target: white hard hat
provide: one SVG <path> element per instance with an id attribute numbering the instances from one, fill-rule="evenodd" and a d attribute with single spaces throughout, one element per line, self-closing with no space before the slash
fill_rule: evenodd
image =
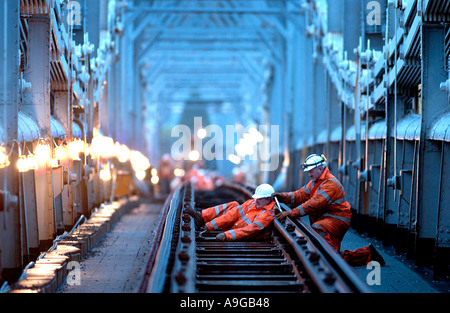
<path id="1" fill-rule="evenodd" d="M 271 185 L 267 184 L 261 184 L 256 188 L 255 193 L 252 197 L 252 198 L 256 199 L 270 197 L 275 191 L 273 187 Z"/>
<path id="2" fill-rule="evenodd" d="M 325 156 L 323 154 L 320 156 L 316 154 L 311 154 L 306 158 L 305 162 L 301 164 L 302 167 L 305 173 L 319 166 L 324 165 L 322 166 L 327 166 L 327 160 Z"/>

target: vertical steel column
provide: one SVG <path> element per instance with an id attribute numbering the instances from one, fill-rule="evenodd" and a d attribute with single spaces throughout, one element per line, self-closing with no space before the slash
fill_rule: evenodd
<path id="1" fill-rule="evenodd" d="M 344 4 L 344 0 L 327 0 L 327 4 L 328 8 L 327 12 L 328 32 L 333 33 L 341 33 L 344 25 L 344 10 L 343 12 Z"/>
<path id="2" fill-rule="evenodd" d="M 342 21 L 343 43 L 343 49 L 346 59 L 353 61 L 358 60 L 358 56 L 355 52 L 355 48 L 358 47 L 361 33 L 361 1 L 344 0 L 343 5 L 343 17 Z M 351 153 L 353 143 L 345 142 L 343 150 L 344 157 L 343 161 L 345 166 L 341 167 L 341 172 L 349 176 L 345 176 L 344 183 L 345 190 L 350 204 L 352 205 L 352 209 L 358 209 L 358 204 L 355 198 L 356 194 L 350 179 L 358 185 L 356 176 L 351 179 L 350 174 L 355 172 L 351 164 L 357 160 L 360 156 L 354 156 L 355 153 Z M 346 132 L 356 119 L 355 113 L 350 111 L 350 109 L 344 105 L 343 110 L 343 135 L 342 140 L 346 141 Z M 355 134 L 360 134 L 359 124 L 355 127 Z M 354 145 L 359 144 L 359 136 L 357 136 Z M 359 94 L 355 99 L 359 99 Z M 354 105 L 358 105 L 356 101 Z M 358 70 L 357 75 L 360 74 Z"/>
<path id="3" fill-rule="evenodd" d="M 145 119 L 145 110 L 144 112 L 145 105 L 143 102 L 142 95 L 143 89 L 144 89 L 140 74 L 140 68 L 136 67 L 137 61 L 135 55 L 136 48 L 135 46 L 133 56 L 133 73 L 133 79 L 134 85 L 133 89 L 134 95 L 134 111 L 133 113 L 136 117 L 136 122 L 134 126 L 135 131 L 134 134 L 134 142 L 136 147 L 141 151 L 146 151 L 144 123 Z"/>
<path id="4" fill-rule="evenodd" d="M 306 39 L 305 32 L 297 27 L 294 30 L 292 40 L 294 44 L 293 51 L 294 55 L 293 66 L 293 75 L 292 96 L 293 106 L 292 104 L 291 130 L 293 138 L 291 145 L 295 148 L 295 154 L 292 161 L 291 171 L 292 173 L 292 185 L 287 187 L 291 189 L 299 187 L 300 182 L 299 180 L 300 168 L 299 164 L 303 161 L 300 154 L 299 149 L 301 149 L 303 145 L 303 135 L 305 128 L 304 124 L 302 120 L 304 118 L 303 105 L 305 96 L 304 95 L 305 90 L 304 87 L 305 82 L 304 63 L 306 56 L 304 47 Z M 297 25 L 305 25 L 305 15 L 304 14 L 297 16 Z"/>
<path id="5" fill-rule="evenodd" d="M 386 188 L 384 191 L 384 216 L 383 241 L 385 245 L 393 245 L 397 239 L 397 227 L 399 215 L 398 206 L 400 185 L 399 176 L 400 168 L 399 166 L 395 167 L 393 163 L 400 164 L 401 162 L 401 155 L 393 152 L 397 149 L 395 146 L 398 142 L 395 138 L 396 133 L 395 130 L 396 129 L 398 120 L 402 118 L 404 114 L 404 98 L 400 98 L 397 94 L 397 101 L 395 101 L 395 94 L 390 94 L 391 91 L 388 90 L 388 95 L 386 99 L 387 103 L 386 122 L 386 139 L 385 172 Z M 397 115 L 393 112 L 397 110 Z M 395 107 L 395 103 L 397 105 L 397 109 Z"/>
<path id="6" fill-rule="evenodd" d="M 413 216 L 411 207 L 414 197 L 413 198 L 414 177 L 415 157 L 417 148 L 416 140 L 408 140 L 411 138 L 404 138 L 400 142 L 399 140 L 398 151 L 401 151 L 401 163 L 399 163 L 399 174 L 400 188 L 397 201 L 398 207 L 398 226 L 396 250 L 399 253 L 407 252 L 408 244 L 408 234 L 413 230 L 412 220 L 416 218 Z"/>
<path id="7" fill-rule="evenodd" d="M 343 102 L 341 106 L 342 132 L 342 164 L 339 171 L 343 176 L 343 185 L 345 189 L 346 195 L 349 202 L 352 206 L 353 199 L 353 195 L 350 191 L 350 174 L 352 158 L 351 149 L 351 143 L 347 139 L 347 131 L 352 127 L 353 123 L 353 111 Z"/>
<path id="8" fill-rule="evenodd" d="M 17 139 L 19 80 L 19 41 L 20 5 L 18 0 L 0 2 L 0 52 L 1 56 L 0 63 L 0 126 L 5 134 L 4 142 L 6 151 L 9 155 L 10 166 L 0 169 L 0 283 L 3 280 L 9 280 L 15 277 L 20 273 L 20 269 L 22 265 L 21 236 L 21 227 L 23 227 L 21 218 L 24 212 L 20 210 L 18 206 L 19 184 L 18 174 L 16 167 L 18 148 L 17 144 L 13 144 Z"/>
<path id="9" fill-rule="evenodd" d="M 64 183 L 62 195 L 63 213 L 63 220 L 66 229 L 69 229 L 76 223 L 77 215 L 74 209 L 73 192 L 73 186 L 70 185 L 70 177 L 73 170 L 73 161 L 69 156 L 60 161 L 64 171 L 64 172 L 67 177 L 67 181 Z M 54 91 L 54 101 L 55 115 L 62 124 L 69 139 L 72 138 L 72 107 L 67 90 Z"/>
<path id="10" fill-rule="evenodd" d="M 102 84 L 101 89 L 99 97 L 98 110 L 98 122 L 95 126 L 101 129 L 107 133 L 109 133 L 110 132 L 109 127 L 109 120 L 108 116 L 109 108 L 109 100 L 110 92 L 111 92 L 109 87 L 111 83 L 108 78 L 108 80 L 104 82 L 102 82 Z M 109 70 L 106 76 L 110 77 L 112 75 L 109 75 Z"/>
<path id="11" fill-rule="evenodd" d="M 326 72 L 322 62 L 321 63 L 322 55 L 318 55 L 316 60 L 314 62 L 314 102 L 312 103 L 314 111 L 314 123 L 313 127 L 315 128 L 314 133 L 315 146 L 317 149 L 317 137 L 323 130 L 327 128 L 327 116 L 329 113 L 326 109 L 326 96 L 327 92 L 326 77 Z M 324 151 L 316 151 L 319 155 L 326 152 Z"/>
<path id="12" fill-rule="evenodd" d="M 273 71 L 274 75 L 272 84 L 270 87 L 269 106 L 268 110 L 270 123 L 269 121 L 268 125 L 279 125 L 279 143 L 278 148 L 280 160 L 284 160 L 286 156 L 285 135 L 287 130 L 286 127 L 286 116 L 284 112 L 287 104 L 286 102 L 285 81 L 286 83 L 285 74 L 285 60 L 282 60 L 282 63 L 278 62 L 273 62 Z M 267 172 L 269 178 L 275 189 L 280 190 L 285 188 L 283 180 L 285 176 L 281 174 L 282 167 L 278 166 L 277 171 Z"/>
<path id="13" fill-rule="evenodd" d="M 343 50 L 348 53 L 348 59 L 353 60 L 357 60 L 357 55 L 354 51 L 354 47 L 358 47 L 361 31 L 361 1 L 357 0 L 344 0 L 343 9 L 344 7 L 344 16 L 342 20 L 342 24 L 344 44 Z"/>
<path id="14" fill-rule="evenodd" d="M 133 23 L 127 23 L 124 34 L 120 38 L 120 47 L 121 77 L 124 79 L 121 85 L 122 91 L 121 98 L 122 100 L 120 104 L 124 111 L 121 117 L 122 122 L 120 124 L 128 128 L 129 129 L 122 129 L 123 138 L 122 138 L 121 142 L 126 144 L 131 147 L 138 148 L 136 142 L 136 136 L 141 133 L 138 128 L 140 125 L 139 121 L 141 117 L 141 112 L 137 110 L 136 95 L 135 68 L 136 61 L 135 54 L 135 43 L 132 36 L 133 32 Z M 127 122 L 124 122 L 126 118 Z"/>
<path id="15" fill-rule="evenodd" d="M 342 105 L 339 98 L 337 90 L 333 83 L 332 83 L 330 75 L 329 76 L 327 72 L 326 76 L 328 87 L 328 102 L 326 111 L 328 116 L 328 128 L 327 141 L 326 156 L 328 159 L 328 165 L 334 176 L 338 174 L 339 160 L 339 143 L 334 142 L 332 143 L 330 142 L 333 131 L 337 130 L 342 123 L 341 109 Z"/>
<path id="16" fill-rule="evenodd" d="M 303 83 L 303 101 L 300 108 L 302 115 L 303 132 L 301 137 L 303 143 L 300 157 L 301 163 L 305 160 L 309 153 L 308 149 L 313 143 L 311 139 L 315 137 L 315 131 L 313 123 L 314 102 L 313 95 L 314 86 L 313 85 L 313 79 L 311 79 L 311 74 L 313 70 L 312 53 L 313 55 L 313 43 L 311 38 L 306 37 L 304 43 L 304 50 L 303 75 L 302 79 Z M 309 180 L 308 176 L 302 171 L 300 171 L 300 185 L 306 184 Z M 307 27 L 309 22 L 307 17 L 305 21 Z"/>
<path id="17" fill-rule="evenodd" d="M 294 40 L 295 36 L 295 30 L 293 24 L 288 22 L 288 18 L 285 16 L 284 22 L 285 22 L 286 33 L 282 41 L 285 46 L 285 58 L 284 62 L 285 74 L 286 79 L 284 93 L 285 91 L 286 106 L 287 110 L 285 110 L 285 127 L 286 131 L 285 138 L 285 149 L 287 150 L 286 154 L 289 159 L 284 161 L 283 164 L 289 166 L 287 170 L 284 186 L 288 190 L 293 183 L 293 170 L 295 167 L 294 161 L 295 149 L 293 145 L 293 127 L 294 121 L 293 116 L 294 106 L 293 89 L 295 77 L 295 56 L 294 52 L 296 49 L 296 44 Z"/>
<path id="18" fill-rule="evenodd" d="M 116 138 L 119 131 L 117 128 L 117 120 L 119 113 L 120 115 L 118 101 L 119 103 L 120 88 L 119 69 L 118 64 L 115 59 L 115 56 L 113 56 L 113 60 L 108 68 L 108 126 L 108 130 L 109 134 L 112 138 Z"/>
<path id="19" fill-rule="evenodd" d="M 325 154 L 328 159 L 328 166 L 330 170 L 334 175 L 338 175 L 339 159 L 339 154 L 340 150 L 338 144 L 334 142 L 332 144 L 330 140 L 332 132 L 336 130 L 342 122 L 341 109 L 342 104 L 340 101 L 336 87 L 333 83 L 332 78 L 325 67 L 325 81 L 327 92 L 326 91 L 325 108 L 327 133 Z M 327 0 L 327 4 L 328 8 L 327 13 L 327 31 L 330 33 L 342 33 L 343 25 L 343 8 L 344 0 Z M 332 55 L 328 52 L 325 57 L 329 57 Z M 333 59 L 328 61 L 332 63 Z"/>
<path id="20" fill-rule="evenodd" d="M 447 79 L 445 51 L 445 27 L 442 25 L 435 25 L 424 23 L 421 29 L 421 36 L 422 40 L 421 44 L 422 58 L 421 63 L 422 73 L 421 77 L 422 87 L 422 91 L 421 95 L 422 99 L 421 125 L 418 174 L 418 235 L 416 249 L 416 263 L 421 264 L 430 264 L 435 251 L 437 231 L 437 224 L 439 202 L 437 203 L 439 192 L 439 178 L 441 155 L 441 148 L 439 144 L 428 139 L 430 129 L 435 121 L 448 107 L 448 103 L 447 94 L 440 91 L 440 83 Z"/>
<path id="21" fill-rule="evenodd" d="M 303 146 L 303 134 L 305 130 L 305 126 L 303 120 L 305 118 L 302 105 L 304 104 L 305 92 L 304 83 L 305 85 L 305 77 L 304 61 L 306 57 L 304 46 L 305 46 L 306 39 L 305 32 L 297 28 L 294 32 L 293 39 L 295 43 L 294 50 L 294 81 L 292 91 L 293 95 L 292 124 L 293 139 L 292 144 L 295 148 L 296 152 L 292 163 L 293 175 L 293 179 L 291 188 L 298 188 L 300 181 L 299 163 L 303 161 L 299 151 Z M 297 25 L 305 25 L 305 15 L 299 15 L 297 19 L 298 21 Z"/>
<path id="22" fill-rule="evenodd" d="M 40 16 L 34 15 L 28 19 L 29 31 L 29 67 L 24 74 L 25 79 L 32 83 L 32 91 L 26 94 L 23 105 L 23 111 L 37 121 L 42 138 L 51 138 L 50 113 L 50 63 L 51 41 L 51 21 L 49 16 Z M 35 171 L 36 185 L 36 196 L 38 212 L 39 232 L 41 246 L 42 250 L 51 246 L 55 231 L 53 205 L 52 182 L 52 177 L 51 168 L 46 165 L 42 165 Z"/>
<path id="23" fill-rule="evenodd" d="M 440 183 L 438 210 L 438 220 L 437 239 L 436 260 L 434 264 L 434 274 L 437 278 L 448 277 L 450 268 L 449 266 L 450 258 L 450 212 L 449 208 L 450 198 L 450 193 L 447 191 L 450 190 L 450 184 L 449 179 L 444 179 L 450 175 L 450 161 L 449 143 L 442 140 L 441 151 L 441 163 L 439 179 Z"/>

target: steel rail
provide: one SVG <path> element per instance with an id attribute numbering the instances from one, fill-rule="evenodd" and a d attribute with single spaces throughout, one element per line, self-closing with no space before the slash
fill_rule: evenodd
<path id="1" fill-rule="evenodd" d="M 300 219 L 292 219 L 288 217 L 287 220 L 297 228 L 312 244 L 317 249 L 330 265 L 335 273 L 335 277 L 340 279 L 348 287 L 348 292 L 361 293 L 371 293 L 367 286 L 361 280 L 357 274 L 335 249 L 330 246 L 326 240 L 319 235 L 316 231 Z M 283 204 L 280 206 L 281 210 L 289 211 L 292 210 Z"/>
<path id="2" fill-rule="evenodd" d="M 310 227 L 301 220 L 287 218 L 284 225 L 275 218 L 274 224 L 276 228 L 294 248 L 297 255 L 302 262 L 309 275 L 321 292 L 368 292 L 368 290 L 361 282 L 354 272 L 335 250 L 319 235 Z M 282 207 L 276 197 L 275 197 L 276 204 L 280 211 L 288 211 L 291 209 L 284 205 Z M 309 249 L 305 248 L 308 241 L 311 242 Z M 320 267 L 319 262 L 324 263 Z M 318 273 L 323 273 L 323 275 L 318 275 Z"/>
<path id="3" fill-rule="evenodd" d="M 148 256 L 147 260 L 139 279 L 139 283 L 137 284 L 136 293 L 145 293 L 150 291 L 149 288 L 153 285 L 155 264 L 157 263 L 161 255 L 160 250 L 162 246 L 163 248 L 165 242 L 169 240 L 170 234 L 167 232 L 166 223 L 173 218 L 169 218 L 169 214 L 175 206 L 174 198 L 178 198 L 181 191 L 181 186 L 176 189 L 177 190 L 172 191 L 166 200 L 161 211 L 158 224 L 156 228 L 155 232 Z"/>

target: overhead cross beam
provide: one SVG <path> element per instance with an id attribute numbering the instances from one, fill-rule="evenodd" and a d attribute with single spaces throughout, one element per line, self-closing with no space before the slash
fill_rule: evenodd
<path id="1" fill-rule="evenodd" d="M 171 14 L 257 14 L 280 15 L 287 13 L 292 13 L 290 14 L 300 13 L 300 11 L 294 10 L 285 11 L 280 9 L 274 8 L 246 8 L 242 7 L 226 8 L 185 7 L 184 7 L 147 7 L 143 9 L 145 13 L 152 14 L 170 13 Z"/>
<path id="2" fill-rule="evenodd" d="M 278 67 L 285 63 L 283 49 L 286 38 L 286 13 L 301 13 L 297 10 L 288 9 L 282 3 L 280 7 L 270 7 L 270 1 L 252 2 L 253 7 L 246 7 L 239 1 L 217 1 L 214 8 L 210 1 L 208 7 L 204 7 L 206 2 L 191 0 L 173 2 L 164 0 L 152 2 L 147 8 L 139 7 L 140 13 L 144 17 L 137 22 L 132 35 L 136 43 L 140 42 L 136 52 L 141 64 L 150 64 L 144 79 L 152 94 L 166 103 L 174 103 L 182 99 L 188 99 L 190 95 L 179 95 L 180 90 L 186 91 L 193 90 L 198 91 L 201 99 L 215 97 L 221 101 L 228 100 L 236 104 L 240 104 L 247 92 L 258 93 L 261 85 L 267 83 L 267 71 L 261 60 L 266 59 L 271 66 Z"/>

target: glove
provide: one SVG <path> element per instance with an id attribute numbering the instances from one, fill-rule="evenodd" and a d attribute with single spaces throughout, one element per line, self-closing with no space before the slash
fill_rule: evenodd
<path id="1" fill-rule="evenodd" d="M 226 237 L 224 233 L 220 233 L 216 236 L 216 240 L 219 241 L 225 241 L 226 239 Z"/>
<path id="2" fill-rule="evenodd" d="M 276 215 L 276 218 L 280 221 L 284 220 L 286 217 L 290 215 L 288 211 L 284 211 Z"/>
<path id="3" fill-rule="evenodd" d="M 289 198 L 285 195 L 284 194 L 279 192 L 276 192 L 271 195 L 272 197 L 276 197 L 277 198 L 279 202 L 286 203 L 290 202 L 290 196 Z"/>

